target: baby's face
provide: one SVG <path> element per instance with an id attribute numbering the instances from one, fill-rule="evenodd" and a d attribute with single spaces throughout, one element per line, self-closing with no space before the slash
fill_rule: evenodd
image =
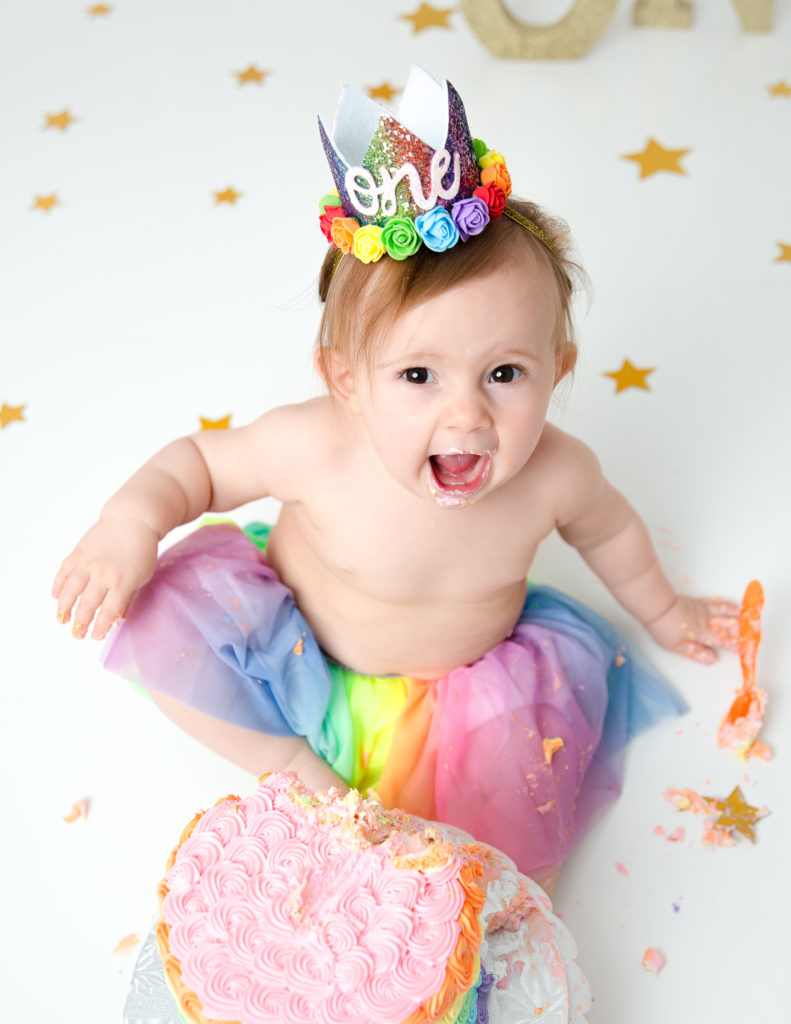
<path id="1" fill-rule="evenodd" d="M 362 370 L 355 380 L 353 405 L 373 446 L 387 471 L 408 489 L 443 508 L 462 508 L 504 484 L 518 474 L 532 455 L 541 435 L 556 377 L 555 343 L 556 300 L 547 272 L 515 262 L 509 269 L 464 283 L 406 312 L 390 329 L 376 355 L 370 380 Z"/>

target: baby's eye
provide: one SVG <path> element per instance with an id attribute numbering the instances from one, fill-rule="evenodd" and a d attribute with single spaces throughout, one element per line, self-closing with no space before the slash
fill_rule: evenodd
<path id="1" fill-rule="evenodd" d="M 401 373 L 401 378 L 410 383 L 415 384 L 423 384 L 435 382 L 434 374 L 428 368 L 422 367 L 412 367 L 405 370 Z"/>
<path id="2" fill-rule="evenodd" d="M 509 364 L 505 364 L 495 368 L 490 374 L 488 380 L 492 383 L 510 383 L 522 376 L 523 371 L 514 365 Z"/>

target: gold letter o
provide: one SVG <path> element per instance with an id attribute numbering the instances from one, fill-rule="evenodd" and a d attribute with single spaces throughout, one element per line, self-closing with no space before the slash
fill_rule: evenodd
<path id="1" fill-rule="evenodd" d="M 588 52 L 604 31 L 612 16 L 618 0 L 578 0 L 565 17 L 548 26 L 531 25 L 517 20 L 505 7 L 502 0 L 460 0 L 460 5 L 472 29 L 487 48 L 500 57 L 519 59 L 566 59 L 578 57 Z"/>

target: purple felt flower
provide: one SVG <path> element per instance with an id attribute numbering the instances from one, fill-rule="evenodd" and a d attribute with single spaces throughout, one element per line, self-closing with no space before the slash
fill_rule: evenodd
<path id="1" fill-rule="evenodd" d="M 465 243 L 472 236 L 481 233 L 490 221 L 490 215 L 488 205 L 480 198 L 475 196 L 457 201 L 451 208 L 451 215 L 458 229 L 461 238 Z"/>

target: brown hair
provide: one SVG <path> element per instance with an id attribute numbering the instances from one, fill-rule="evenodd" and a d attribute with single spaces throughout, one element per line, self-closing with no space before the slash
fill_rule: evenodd
<path id="1" fill-rule="evenodd" d="M 324 259 L 319 278 L 319 298 L 325 303 L 315 349 L 316 366 L 330 389 L 335 390 L 335 353 L 352 368 L 371 367 L 382 331 L 410 308 L 465 281 L 492 273 L 507 260 L 526 255 L 530 262 L 546 269 L 554 286 L 557 300 L 556 360 L 563 373 L 574 367 L 577 350 L 571 305 L 576 281 L 585 276 L 583 270 L 572 258 L 568 225 L 544 212 L 538 205 L 509 197 L 508 205 L 538 226 L 552 240 L 557 255 L 527 229 L 505 215 L 490 223 L 482 233 L 439 254 L 422 245 L 417 253 L 401 262 L 385 256 L 376 263 L 366 264 L 352 256 L 345 256 L 336 264 L 337 249 L 331 245 Z"/>

